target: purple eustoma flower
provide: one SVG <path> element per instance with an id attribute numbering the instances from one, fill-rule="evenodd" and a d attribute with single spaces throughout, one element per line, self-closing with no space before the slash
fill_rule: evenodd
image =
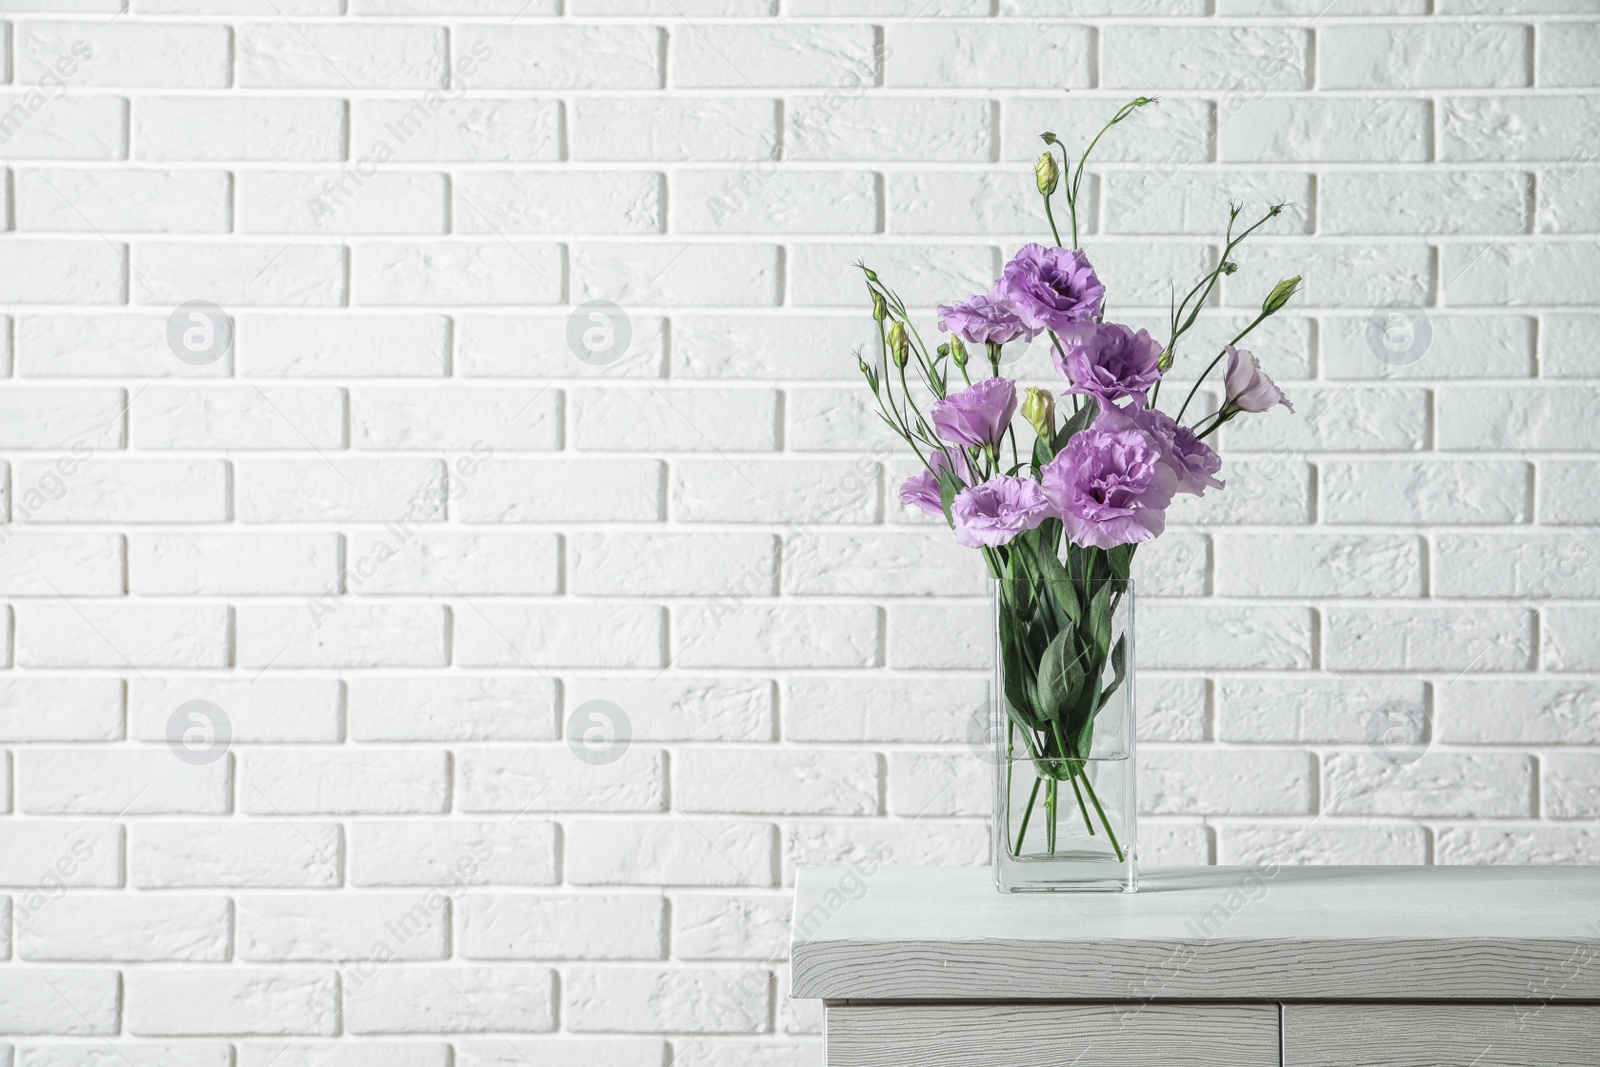
<path id="1" fill-rule="evenodd" d="M 1140 428 L 1129 416 L 1113 409 L 1101 412 L 1093 426 L 1074 435 L 1063 450 L 1041 471 L 1043 493 L 1063 522 L 1068 536 L 1077 545 L 1108 548 L 1155 538 L 1164 530 L 1165 513 L 1177 486 L 1177 476 L 1165 461 L 1160 442 Z"/>
<path id="2" fill-rule="evenodd" d="M 951 507 L 955 539 L 962 545 L 973 548 L 1005 545 L 1022 533 L 1036 527 L 1050 515 L 1050 507 L 1038 483 L 1029 478 L 998 475 L 986 482 L 963 490 L 954 499 Z"/>
<path id="3" fill-rule="evenodd" d="M 1134 396 L 1142 406 L 1147 391 L 1159 381 L 1161 374 L 1158 363 L 1164 347 L 1143 329 L 1136 332 L 1127 326 L 1114 323 L 1095 324 L 1079 342 L 1067 344 L 1064 359 L 1060 351 L 1052 354 L 1056 367 L 1072 384 L 1069 392 L 1095 396 L 1108 403 Z"/>
<path id="4" fill-rule="evenodd" d="M 997 377 L 980 381 L 931 405 L 930 417 L 937 434 L 946 441 L 964 446 L 992 447 L 998 443 L 1009 426 L 1017 407 L 1015 381 Z"/>
<path id="5" fill-rule="evenodd" d="M 1078 340 L 1099 315 L 1105 290 L 1082 251 L 1033 244 L 1022 247 L 1005 267 L 994 294 L 1011 306 L 1020 320 L 1032 330 L 1051 329 L 1064 339 Z"/>
<path id="6" fill-rule="evenodd" d="M 1136 409 L 1129 413 L 1135 422 L 1161 445 L 1165 461 L 1177 477 L 1176 492 L 1202 496 L 1206 488 L 1223 489 L 1225 482 L 1215 477 L 1221 466 L 1220 456 L 1187 428 L 1157 409 Z"/>
<path id="7" fill-rule="evenodd" d="M 1025 325 L 1018 317 L 1014 309 L 991 290 L 991 293 L 973 295 L 952 305 L 937 305 L 938 326 L 941 331 L 954 333 L 970 345 L 1005 344 L 1020 337 L 1031 341 L 1039 331 Z"/>
<path id="8" fill-rule="evenodd" d="M 925 514 L 934 517 L 943 517 L 943 511 L 940 485 L 938 475 L 950 467 L 945 451 L 935 450 L 928 456 L 934 470 L 925 470 L 906 479 L 901 488 L 900 499 L 902 504 L 915 506 Z M 976 479 L 965 453 L 958 446 L 947 450 L 955 459 L 959 478 L 963 483 L 970 483 Z"/>
<path id="9" fill-rule="evenodd" d="M 1224 415 L 1229 408 L 1235 411 L 1262 412 L 1280 404 L 1293 411 L 1293 405 L 1282 392 L 1260 368 L 1259 362 L 1253 354 L 1229 345 L 1226 350 L 1228 354 L 1228 365 L 1225 378 L 1226 397 Z"/>

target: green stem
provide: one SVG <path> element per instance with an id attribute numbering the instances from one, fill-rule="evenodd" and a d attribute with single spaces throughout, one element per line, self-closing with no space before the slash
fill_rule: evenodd
<path id="1" fill-rule="evenodd" d="M 1083 795 L 1079 788 L 1077 780 L 1078 770 L 1069 770 L 1069 781 L 1072 785 L 1080 812 L 1083 817 L 1086 829 L 1090 836 L 1096 836 L 1087 808 L 1084 803 Z"/>
<path id="2" fill-rule="evenodd" d="M 1043 779 L 1036 776 L 1018 834 L 1016 847 L 1014 855 L 1018 856 L 1022 855 L 1023 844 L 1037 797 L 1040 785 Z"/>
<path id="3" fill-rule="evenodd" d="M 1104 812 L 1100 802 L 1086 773 L 1085 772 L 1083 784 L 1088 793 L 1105 829 L 1118 861 L 1122 862 L 1125 858 L 1112 828 Z"/>
<path id="4" fill-rule="evenodd" d="M 1053 778 L 1048 780 L 1045 805 L 1048 818 L 1047 829 L 1047 850 L 1050 855 L 1055 855 L 1056 849 L 1058 782 Z"/>
<path id="5" fill-rule="evenodd" d="M 1061 239 L 1058 228 L 1053 216 L 1053 212 L 1051 207 L 1049 194 L 1044 194 L 1043 199 L 1048 222 L 1057 247 L 1061 247 Z"/>

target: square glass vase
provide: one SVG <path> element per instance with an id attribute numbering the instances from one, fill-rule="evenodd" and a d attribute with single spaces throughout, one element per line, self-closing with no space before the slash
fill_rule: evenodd
<path id="1" fill-rule="evenodd" d="M 994 863 L 997 888 L 1002 891 L 1079 891 L 1132 892 L 1137 891 L 1133 583 L 1127 579 L 993 583 L 996 650 L 991 729 L 996 777 Z"/>

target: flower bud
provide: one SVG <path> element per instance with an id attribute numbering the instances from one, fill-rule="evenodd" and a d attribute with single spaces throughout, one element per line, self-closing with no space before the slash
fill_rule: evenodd
<path id="1" fill-rule="evenodd" d="M 1055 134 L 1047 131 L 1040 135 L 1043 142 L 1048 145 L 1053 145 L 1059 142 Z"/>
<path id="2" fill-rule="evenodd" d="M 886 302 L 882 294 L 875 289 L 869 287 L 869 292 L 871 296 L 873 309 L 872 313 L 874 321 L 883 322 L 887 316 Z"/>
<path id="3" fill-rule="evenodd" d="M 1059 179 L 1059 170 L 1053 154 L 1047 150 L 1039 158 L 1035 166 L 1036 182 L 1039 192 L 1048 197 L 1056 190 Z"/>
<path id="4" fill-rule="evenodd" d="M 858 367 L 866 379 L 874 395 L 877 395 L 879 391 L 879 384 L 875 370 L 862 358 L 858 354 Z"/>
<path id="5" fill-rule="evenodd" d="M 877 283 L 879 279 L 875 272 L 861 264 L 858 263 L 868 281 L 873 283 Z"/>
<path id="6" fill-rule="evenodd" d="M 891 326 L 888 332 L 887 340 L 892 360 L 897 368 L 904 368 L 908 361 L 908 339 L 905 326 L 903 322 L 896 320 Z"/>
<path id="7" fill-rule="evenodd" d="M 1048 442 L 1053 439 L 1055 432 L 1055 403 L 1053 395 L 1047 390 L 1028 387 L 1020 407 L 1021 412 L 1034 428 L 1039 437 Z"/>
<path id="8" fill-rule="evenodd" d="M 1174 361 L 1174 352 L 1169 348 L 1162 352 L 1157 361 L 1157 368 L 1163 375 L 1170 369 Z"/>
<path id="9" fill-rule="evenodd" d="M 949 345 L 949 352 L 957 367 L 964 368 L 968 361 L 968 353 L 964 343 L 958 335 L 952 335 Z"/>
<path id="10" fill-rule="evenodd" d="M 1302 278 L 1297 275 L 1292 278 L 1281 281 L 1277 284 L 1264 301 L 1262 308 L 1264 316 L 1275 313 L 1283 307 L 1297 290 Z"/>
<path id="11" fill-rule="evenodd" d="M 1238 268 L 1238 264 L 1234 262 L 1225 260 L 1221 266 L 1221 272 L 1225 275 L 1231 275 L 1237 272 Z"/>

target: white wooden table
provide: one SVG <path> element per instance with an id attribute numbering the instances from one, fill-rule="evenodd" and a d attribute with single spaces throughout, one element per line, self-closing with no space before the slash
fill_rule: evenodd
<path id="1" fill-rule="evenodd" d="M 825 1000 L 828 1067 L 1092 1067 L 1139 1064 L 1468 1067 L 1600 1065 L 1600 867 L 1203 867 L 1142 870 L 1138 894 L 1000 894 L 987 868 L 803 869 L 799 874 L 792 946 L 792 996 Z"/>

